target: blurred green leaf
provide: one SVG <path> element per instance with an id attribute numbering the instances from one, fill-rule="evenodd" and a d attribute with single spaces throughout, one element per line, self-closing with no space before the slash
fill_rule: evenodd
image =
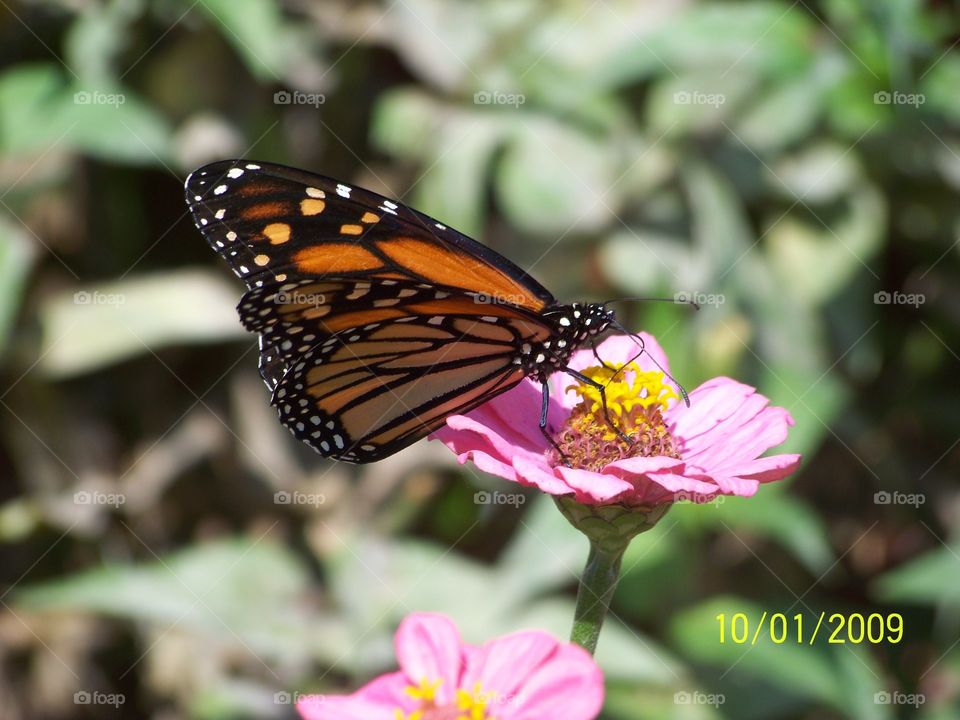
<path id="1" fill-rule="evenodd" d="M 647 108 L 652 131 L 659 135 L 701 132 L 712 130 L 723 133 L 727 132 L 726 126 L 738 112 L 738 108 L 755 90 L 753 78 L 745 74 L 733 73 L 723 76 L 716 73 L 703 72 L 696 75 L 667 76 L 653 86 Z"/>
<path id="2" fill-rule="evenodd" d="M 59 67 L 52 63 L 25 63 L 13 67 L 0 75 L 0 148 L 5 154 L 24 153 L 39 149 L 56 140 L 56 119 L 57 101 L 63 91 L 64 84 Z"/>
<path id="3" fill-rule="evenodd" d="M 126 88 L 114 85 L 88 86 L 67 83 L 59 67 L 47 62 L 15 67 L 0 77 L 0 150 L 10 154 L 47 153 L 57 149 L 84 151 L 113 161 L 155 164 L 170 157 L 171 130 L 168 121 Z"/>
<path id="4" fill-rule="evenodd" d="M 95 87 L 114 85 L 116 79 L 114 67 L 122 51 L 130 43 L 133 23 L 142 17 L 145 6 L 145 0 L 116 0 L 101 4 L 87 5 L 71 25 L 64 39 L 65 63 L 72 73 L 85 83 Z"/>
<path id="5" fill-rule="evenodd" d="M 497 168 L 496 179 L 497 197 L 505 213 L 516 226 L 536 236 L 556 240 L 558 235 L 595 230 L 607 222 L 620 206 L 620 196 L 615 187 L 616 163 L 612 148 L 561 124 L 539 119 L 524 120 L 518 116 L 519 123 L 512 134 Z"/>
<path id="6" fill-rule="evenodd" d="M 956 605 L 960 600 L 960 558 L 955 550 L 949 547 L 942 547 L 930 551 L 886 573 L 876 580 L 874 594 L 878 599 L 885 602 Z"/>
<path id="7" fill-rule="evenodd" d="M 885 210 L 883 196 L 864 182 L 857 182 L 855 191 L 845 200 L 843 215 L 825 227 L 821 220 L 808 223 L 788 218 L 779 221 L 768 232 L 771 265 L 786 285 L 792 286 L 793 294 L 811 303 L 823 302 L 848 286 L 853 276 L 866 272 L 877 275 L 870 265 L 880 246 L 884 230 L 883 214 Z"/>
<path id="8" fill-rule="evenodd" d="M 280 6 L 270 0 L 246 0 L 241 3 L 230 0 L 203 0 L 197 7 L 210 17 L 223 31 L 224 38 L 232 45 L 251 71 L 258 79 L 268 82 L 278 82 L 284 77 L 291 57 L 293 38 L 284 21 Z M 191 9 L 195 6 L 185 0 L 181 3 Z"/>
<path id="9" fill-rule="evenodd" d="M 690 506 L 676 509 L 696 516 L 697 521 L 713 527 L 741 529 L 773 539 L 789 550 L 814 575 L 818 576 L 828 569 L 836 558 L 828 539 L 827 529 L 814 510 L 801 500 L 787 493 L 785 486 L 770 485 L 761 487 L 752 498 L 725 497 L 722 502 L 705 506 Z"/>
<path id="10" fill-rule="evenodd" d="M 8 338 L 18 311 L 28 273 L 32 265 L 34 257 L 33 247 L 26 231 L 21 225 L 5 215 L 0 214 L 0 356 L 5 352 Z"/>
<path id="11" fill-rule="evenodd" d="M 952 53 L 941 56 L 923 75 L 921 89 L 925 97 L 924 110 L 931 112 L 942 113 L 946 121 L 954 123 L 960 123 L 960 97 L 956 91 L 960 84 L 960 57 Z"/>
<path id="12" fill-rule="evenodd" d="M 600 72 L 600 82 L 617 84 L 631 82 L 653 73 L 679 76 L 687 69 L 696 70 L 704 68 L 717 69 L 723 74 L 746 73 L 761 70 L 774 76 L 803 67 L 809 62 L 810 56 L 805 49 L 812 41 L 813 21 L 800 9 L 795 6 L 784 9 L 780 4 L 771 2 L 705 2 L 692 5 L 651 36 L 634 35 L 635 41 L 622 48 Z"/>
<path id="13" fill-rule="evenodd" d="M 171 147 L 172 131 L 167 119 L 127 89 L 118 87 L 93 88 L 74 86 L 73 90 L 64 92 L 55 111 L 64 128 L 62 138 L 77 149 L 116 162 L 135 162 L 151 164 L 164 164 L 170 162 L 172 156 Z"/>
<path id="14" fill-rule="evenodd" d="M 251 537 L 201 544 L 145 564 L 111 564 L 22 589 L 15 594 L 18 604 L 36 611 L 67 609 L 101 613 L 139 622 L 188 627 L 229 644 L 239 643 L 251 652 L 284 662 L 319 656 L 332 661 L 347 644 L 343 626 L 316 613 L 308 613 L 302 601 L 309 586 L 306 570 L 285 546 Z"/>
<path id="15" fill-rule="evenodd" d="M 205 271 L 183 270 L 103 284 L 47 298 L 40 311 L 43 336 L 40 367 L 48 374 L 61 377 L 79 374 L 175 343 L 209 343 L 232 339 L 248 339 L 235 312 L 237 291 L 223 275 Z"/>
<path id="16" fill-rule="evenodd" d="M 534 496 L 520 526 L 498 559 L 497 566 L 498 579 L 506 588 L 515 588 L 510 593 L 517 593 L 520 600 L 534 597 L 543 592 L 573 585 L 581 572 L 587 556 L 588 546 L 585 538 L 568 523 L 550 498 Z"/>

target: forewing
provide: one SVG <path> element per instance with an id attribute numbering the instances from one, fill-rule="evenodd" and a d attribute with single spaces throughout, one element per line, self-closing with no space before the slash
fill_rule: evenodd
<path id="1" fill-rule="evenodd" d="M 481 293 L 495 301 L 537 312 L 555 301 L 551 294 L 517 266 L 485 246 L 419 212 L 377 194 L 308 172 L 266 163 L 230 159 L 199 168 L 186 181 L 186 198 L 197 226 L 217 252 L 225 258 L 250 288 L 289 281 L 336 278 L 405 280 Z"/>

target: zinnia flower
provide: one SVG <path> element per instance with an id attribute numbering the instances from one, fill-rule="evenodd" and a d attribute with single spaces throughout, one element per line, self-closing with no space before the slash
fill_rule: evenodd
<path id="1" fill-rule="evenodd" d="M 578 646 L 559 642 L 548 634 L 536 631 L 520 632 L 490 641 L 478 647 L 463 643 L 454 624 L 444 616 L 422 613 L 409 616 L 401 623 L 394 642 L 401 670 L 378 677 L 350 696 L 306 696 L 296 705 L 304 720 L 544 720 L 551 717 L 569 720 L 593 720 L 599 714 L 603 701 L 603 680 L 600 670 L 587 652 Z"/>
<path id="2" fill-rule="evenodd" d="M 547 429 L 563 453 L 562 457 L 539 432 L 541 385 L 529 379 L 466 415 L 450 416 L 445 427 L 432 434 L 455 452 L 461 464 L 471 459 L 483 471 L 588 505 L 620 504 L 649 507 L 684 499 L 707 500 L 716 495 L 753 496 L 760 483 L 781 479 L 797 469 L 801 456 L 792 453 L 761 457 L 767 450 L 782 443 L 794 422 L 787 409 L 769 406 L 769 400 L 752 387 L 723 376 L 711 379 L 689 393 L 689 408 L 678 398 L 677 389 L 664 371 L 669 372 L 667 358 L 653 336 L 641 332 L 646 351 L 634 361 L 640 346 L 629 336 L 611 336 L 597 347 L 606 367 L 601 366 L 591 350 L 580 350 L 572 356 L 569 366 L 605 386 L 610 419 L 634 442 L 628 446 L 606 422 L 598 389 L 559 371 L 549 378 L 550 400 Z"/>

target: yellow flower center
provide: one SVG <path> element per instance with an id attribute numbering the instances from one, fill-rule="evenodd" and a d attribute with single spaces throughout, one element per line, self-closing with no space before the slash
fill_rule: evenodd
<path id="1" fill-rule="evenodd" d="M 411 685 L 406 688 L 407 694 L 420 702 L 420 707 L 407 715 L 401 708 L 395 711 L 396 720 L 497 720 L 488 714 L 487 707 L 493 699 L 493 694 L 482 692 L 480 683 L 476 683 L 472 690 L 458 689 L 453 703 L 442 706 L 437 704 L 436 693 L 442 682 L 441 678 L 431 683 L 425 678 L 416 686 Z"/>
<path id="2" fill-rule="evenodd" d="M 603 387 L 606 395 L 609 420 L 604 414 L 602 397 L 598 387 L 582 381 L 567 388 L 580 394 L 581 401 L 574 407 L 566 424 L 555 439 L 562 453 L 574 468 L 598 471 L 610 463 L 623 458 L 661 456 L 680 457 L 676 442 L 665 423 L 663 413 L 669 406 L 669 401 L 679 399 L 673 388 L 664 382 L 665 374 L 659 370 L 643 371 L 634 361 L 626 365 L 596 366 L 585 368 L 581 373 Z M 632 440 L 629 445 L 617 434 L 615 427 Z M 563 458 L 554 450 L 554 460 L 561 463 Z"/>

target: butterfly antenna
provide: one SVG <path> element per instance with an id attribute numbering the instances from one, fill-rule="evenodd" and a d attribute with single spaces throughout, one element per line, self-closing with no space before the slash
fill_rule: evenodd
<path id="1" fill-rule="evenodd" d="M 678 389 L 686 407 L 690 407 L 689 395 L 685 389 L 657 360 L 649 351 L 647 354 L 652 363 L 668 378 L 675 384 Z M 614 319 L 611 324 L 635 340 L 641 349 L 624 367 L 634 361 L 646 352 L 644 340 L 639 334 L 631 332 L 627 329 L 618 321 Z"/>
<path id="2" fill-rule="evenodd" d="M 663 297 L 628 297 L 609 300 L 600 304 L 605 307 L 609 304 L 623 302 L 662 302 L 685 305 L 689 306 L 696 310 L 700 310 L 700 305 L 692 299 L 689 293 L 680 292 L 675 294 L 673 298 Z"/>

